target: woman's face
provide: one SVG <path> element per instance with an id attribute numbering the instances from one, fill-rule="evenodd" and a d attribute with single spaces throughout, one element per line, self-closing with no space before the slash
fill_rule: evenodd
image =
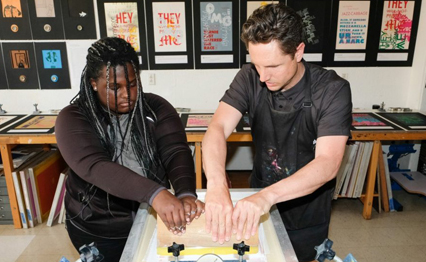
<path id="1" fill-rule="evenodd" d="M 130 83 L 130 89 L 128 93 L 127 86 L 127 81 L 125 75 L 124 66 L 120 65 L 116 66 L 116 86 L 114 83 L 114 71 L 112 67 L 109 70 L 109 89 L 107 89 L 106 72 L 106 65 L 102 70 L 101 74 L 97 80 L 91 79 L 91 84 L 93 88 L 97 93 L 98 98 L 101 103 L 106 109 L 108 104 L 110 109 L 110 110 L 116 113 L 122 114 L 129 113 L 135 106 L 137 95 L 137 81 L 135 73 L 131 63 L 126 64 L 128 74 L 128 78 Z M 115 97 L 115 89 L 117 89 L 117 97 Z M 107 92 L 109 97 L 107 102 Z M 117 102 L 117 109 L 116 106 L 116 100 Z"/>

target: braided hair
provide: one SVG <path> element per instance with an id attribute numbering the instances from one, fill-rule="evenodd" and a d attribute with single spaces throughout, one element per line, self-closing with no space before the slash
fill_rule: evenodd
<path id="1" fill-rule="evenodd" d="M 71 104 L 76 104 L 79 108 L 89 120 L 102 144 L 105 150 L 114 162 L 121 157 L 124 149 L 125 143 L 121 143 L 121 148 L 116 148 L 117 136 L 121 136 L 122 140 L 129 134 L 131 147 L 141 167 L 144 176 L 161 183 L 162 178 L 157 177 L 156 170 L 160 163 L 156 149 L 155 142 L 148 126 L 148 120 L 156 122 L 156 115 L 145 100 L 139 72 L 139 62 L 138 57 L 133 47 L 123 39 L 114 37 L 106 37 L 95 42 L 88 50 L 86 65 L 82 73 L 79 93 L 71 100 Z M 112 113 L 109 104 L 109 93 L 110 85 L 109 80 L 110 68 L 113 72 L 114 82 L 114 95 L 117 98 L 116 77 L 116 66 L 123 66 L 127 84 L 126 88 L 130 105 L 130 84 L 127 67 L 127 64 L 131 64 L 136 77 L 137 87 L 137 96 L 134 107 L 129 113 L 129 120 L 124 130 L 121 128 L 119 115 Z M 104 68 L 106 68 L 107 93 L 107 108 L 103 107 L 91 85 L 91 79 L 95 80 L 99 79 L 102 75 Z M 117 135 L 116 130 L 112 125 L 114 117 L 116 120 L 118 133 Z M 117 101 L 115 98 L 115 108 L 118 108 Z M 110 127 L 110 132 L 108 132 L 105 124 Z"/>

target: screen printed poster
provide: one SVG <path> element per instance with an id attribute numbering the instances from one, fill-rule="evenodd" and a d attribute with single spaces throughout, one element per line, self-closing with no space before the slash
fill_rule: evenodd
<path id="1" fill-rule="evenodd" d="M 185 2 L 155 2 L 152 7 L 153 9 L 153 19 L 155 48 L 155 52 L 186 52 L 187 50 L 186 37 Z"/>
<path id="2" fill-rule="evenodd" d="M 390 49 L 407 50 L 409 47 L 412 26 L 412 22 L 415 2 L 413 1 L 385 1 L 384 3 L 383 16 L 381 28 L 381 34 L 379 44 L 379 49 Z"/>
<path id="3" fill-rule="evenodd" d="M 105 14 L 107 35 L 109 37 L 116 37 L 121 38 L 125 40 L 132 45 L 136 52 L 140 52 L 140 43 L 139 26 L 137 8 L 137 2 L 121 2 L 119 3 L 104 3 Z"/>
<path id="4" fill-rule="evenodd" d="M 370 1 L 340 1 L 339 4 L 338 22 L 336 42 L 336 49 L 365 49 L 366 47 L 368 26 Z"/>
<path id="5" fill-rule="evenodd" d="M 213 116 L 212 114 L 207 114 L 209 115 L 189 115 L 188 118 L 186 127 L 203 127 L 207 128 L 211 121 Z"/>
<path id="6" fill-rule="evenodd" d="M 201 34 L 202 38 L 201 45 L 201 51 L 232 51 L 232 2 L 201 2 L 200 5 Z"/>
<path id="7" fill-rule="evenodd" d="M 19 0 L 1 0 L 2 12 L 3 17 L 8 18 L 22 18 L 22 14 L 21 1 Z"/>

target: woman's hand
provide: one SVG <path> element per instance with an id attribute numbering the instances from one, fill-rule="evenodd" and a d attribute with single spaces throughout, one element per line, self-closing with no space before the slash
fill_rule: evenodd
<path id="1" fill-rule="evenodd" d="M 186 224 L 188 225 L 192 222 L 194 218 L 198 219 L 203 212 L 204 214 L 204 203 L 192 196 L 186 196 L 179 199 L 183 202 L 186 220 Z"/>
<path id="2" fill-rule="evenodd" d="M 182 201 L 178 199 L 172 194 L 167 190 L 163 190 L 153 199 L 152 206 L 164 223 L 169 230 L 175 234 L 180 235 L 185 232 L 186 228 L 186 224 L 184 212 L 184 206 Z"/>

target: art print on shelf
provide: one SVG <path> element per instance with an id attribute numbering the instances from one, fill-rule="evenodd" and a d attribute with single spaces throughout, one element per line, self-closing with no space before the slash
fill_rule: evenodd
<path id="1" fill-rule="evenodd" d="M 9 125 L 17 121 L 26 115 L 16 114 L 18 115 L 6 114 L 4 115 L 0 115 L 0 130 Z"/>
<path id="2" fill-rule="evenodd" d="M 54 133 L 55 122 L 58 115 L 31 115 L 7 127 L 0 131 L 0 134 L 49 134 Z"/>
<path id="3" fill-rule="evenodd" d="M 383 14 L 380 34 L 379 49 L 383 50 L 390 49 L 404 50 L 408 50 L 411 40 L 411 34 L 413 21 L 413 17 L 415 2 L 413 1 L 384 1 Z"/>
<path id="4" fill-rule="evenodd" d="M 426 115 L 423 114 L 418 112 L 400 113 L 390 113 L 386 112 L 386 113 L 382 112 L 384 113 L 377 113 L 377 114 L 386 119 L 408 130 L 425 130 L 426 128 Z"/>
<path id="5" fill-rule="evenodd" d="M 375 130 L 379 131 L 388 130 L 401 130 L 401 128 L 378 116 L 373 113 L 369 112 L 355 112 L 357 113 L 352 113 L 352 130 L 356 131 L 365 130 Z"/>
<path id="6" fill-rule="evenodd" d="M 204 69 L 217 68 L 238 68 L 239 64 L 238 54 L 239 56 L 239 33 L 233 33 L 238 31 L 238 1 L 233 0 L 229 1 L 218 0 L 213 2 L 208 2 L 201 0 L 194 0 L 194 20 L 199 22 L 194 24 L 195 36 L 195 42 L 196 68 Z"/>
<path id="7" fill-rule="evenodd" d="M 340 1 L 339 4 L 338 22 L 338 26 L 336 40 L 336 50 L 348 49 L 353 50 L 362 50 L 366 49 L 367 39 L 368 26 L 370 10 L 370 1 Z"/>
<path id="8" fill-rule="evenodd" d="M 213 115 L 213 113 L 182 113 L 181 115 L 181 119 L 182 123 L 185 128 L 185 131 L 206 131 L 212 119 Z"/>
<path id="9" fill-rule="evenodd" d="M 2 6 L 2 16 L 5 18 L 22 18 L 23 16 L 21 4 L 21 0 L 1 0 Z"/>
<path id="10" fill-rule="evenodd" d="M 135 2 L 105 2 L 104 5 L 105 9 L 105 13 L 106 33 L 108 37 L 118 37 L 124 39 L 132 45 L 136 52 L 140 52 L 139 19 L 137 5 L 139 5 Z"/>
<path id="11" fill-rule="evenodd" d="M 149 55 L 149 61 L 150 69 L 193 69 L 194 65 L 193 57 L 192 28 L 192 18 L 191 1 L 176 1 L 146 0 L 147 16 L 148 45 Z"/>

